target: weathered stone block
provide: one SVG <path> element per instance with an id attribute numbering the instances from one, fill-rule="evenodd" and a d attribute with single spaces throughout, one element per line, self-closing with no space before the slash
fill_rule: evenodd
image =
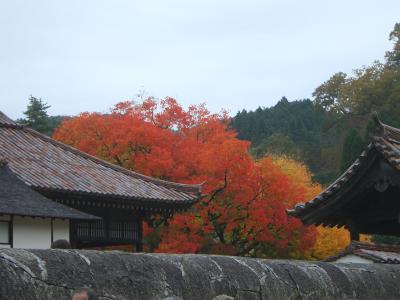
<path id="1" fill-rule="evenodd" d="M 318 262 L 255 259 L 223 256 L 194 255 L 132 254 L 121 252 L 80 251 L 76 250 L 42 250 L 0 249 L 0 299 L 16 300 L 33 299 L 70 299 L 72 291 L 85 287 L 90 287 L 98 293 L 101 299 L 180 300 L 246 299 L 246 300 L 284 299 L 400 299 L 400 266 L 377 264 L 337 264 Z"/>

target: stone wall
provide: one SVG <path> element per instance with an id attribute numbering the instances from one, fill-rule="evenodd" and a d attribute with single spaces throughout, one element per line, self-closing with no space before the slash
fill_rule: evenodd
<path id="1" fill-rule="evenodd" d="M 379 299 L 400 299 L 400 266 L 376 264 L 355 265 L 277 260 L 268 260 L 220 256 L 192 255 L 132 254 L 120 252 L 110 252 L 67 250 L 40 250 L 0 249 L 0 299 L 70 299 L 73 290 L 89 286 L 98 293 L 101 299 L 138 299 L 142 300 L 153 299 L 175 300 L 180 299 L 202 300 L 213 299 Z"/>

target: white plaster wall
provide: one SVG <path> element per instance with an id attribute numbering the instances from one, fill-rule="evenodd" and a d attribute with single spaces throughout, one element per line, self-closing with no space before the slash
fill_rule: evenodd
<path id="1" fill-rule="evenodd" d="M 53 235 L 54 241 L 58 240 L 59 239 L 63 239 L 69 241 L 69 221 L 67 220 L 63 220 L 55 219 L 57 220 L 53 220 Z"/>
<path id="2" fill-rule="evenodd" d="M 24 218 L 15 216 L 13 220 L 13 247 L 16 248 L 41 249 L 45 249 L 50 248 L 51 244 L 51 219 L 34 218 L 26 217 Z M 55 220 L 53 222 L 53 234 L 54 240 L 61 239 L 65 239 L 69 241 L 69 221 Z"/>
<path id="3" fill-rule="evenodd" d="M 15 216 L 13 220 L 13 248 L 19 248 L 42 249 L 50 248 L 51 242 L 51 230 L 50 219 L 35 218 L 27 217 L 23 217 L 25 218 Z"/>
<path id="4" fill-rule="evenodd" d="M 350 254 L 336 260 L 335 262 L 340 263 L 361 263 L 368 264 L 373 263 L 373 261 L 368 259 L 363 258 L 352 254 Z"/>

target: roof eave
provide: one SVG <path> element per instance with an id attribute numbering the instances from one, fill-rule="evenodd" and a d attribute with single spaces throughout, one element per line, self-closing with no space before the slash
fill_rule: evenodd
<path id="1" fill-rule="evenodd" d="M 320 194 L 313 199 L 305 203 L 306 204 L 300 203 L 296 204 L 294 208 L 287 210 L 288 215 L 298 218 L 306 225 L 318 223 L 322 223 L 322 217 L 317 220 L 312 219 L 318 214 L 320 210 L 326 209 L 326 206 L 332 205 L 337 199 L 338 193 L 346 189 L 361 177 L 364 172 L 371 164 L 377 156 L 377 152 L 373 151 L 374 145 L 370 143 L 355 162 L 334 182 Z"/>
<path id="2" fill-rule="evenodd" d="M 137 206 L 147 204 L 164 206 L 173 205 L 180 205 L 184 206 L 188 205 L 192 205 L 198 202 L 204 195 L 192 195 L 192 197 L 187 199 L 177 200 L 174 199 L 156 198 L 132 197 L 123 195 L 115 194 L 109 194 L 89 192 L 83 191 L 53 188 L 44 187 L 36 186 L 31 187 L 38 192 L 69 196 L 85 196 L 93 198 L 102 201 L 106 200 L 115 201 L 122 201 L 126 204 Z"/>
<path id="3" fill-rule="evenodd" d="M 0 210 L 0 215 L 18 216 L 21 217 L 40 218 L 54 219 L 67 220 L 100 220 L 103 218 L 88 214 L 87 215 L 87 216 L 78 217 L 64 216 L 47 215 L 29 214 L 15 213 L 7 212 L 1 212 Z"/>

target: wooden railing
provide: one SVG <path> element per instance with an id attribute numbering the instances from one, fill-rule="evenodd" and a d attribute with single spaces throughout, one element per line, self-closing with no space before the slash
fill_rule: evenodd
<path id="1" fill-rule="evenodd" d="M 73 224 L 73 230 L 76 240 L 81 241 L 106 241 L 108 240 L 116 242 L 118 241 L 125 242 L 132 242 L 139 241 L 140 234 L 139 231 L 139 225 L 137 221 L 110 221 L 99 220 L 95 221 L 75 221 Z"/>

